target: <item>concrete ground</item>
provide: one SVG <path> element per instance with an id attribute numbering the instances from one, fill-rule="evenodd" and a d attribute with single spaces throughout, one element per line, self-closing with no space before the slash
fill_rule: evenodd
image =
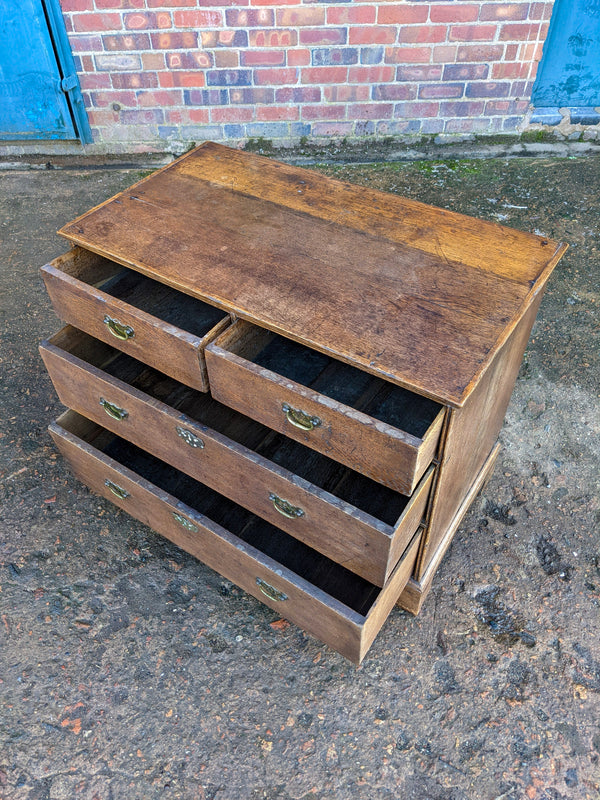
<path id="1" fill-rule="evenodd" d="M 65 249 L 54 229 L 136 180 L 141 172 L 107 167 L 0 172 L 0 534 L 0 797 L 4 800 L 171 800 L 283 800 L 315 797 L 345 800 L 555 800 L 600 798 L 600 624 L 599 375 L 600 155 L 578 157 L 321 167 L 328 173 L 566 241 L 572 246 L 551 278 L 502 431 L 503 450 L 494 475 L 457 534 L 419 618 L 395 609 L 359 669 L 77 483 L 54 450 L 45 427 L 62 411 L 37 352 L 37 342 L 58 328 L 37 267 Z"/>

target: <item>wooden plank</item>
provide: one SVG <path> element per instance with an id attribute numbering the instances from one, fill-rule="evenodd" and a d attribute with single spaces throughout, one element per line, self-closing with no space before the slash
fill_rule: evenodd
<path id="1" fill-rule="evenodd" d="M 266 169 L 254 171 L 255 196 L 237 190 L 235 182 L 215 181 L 215 149 L 205 146 L 60 230 L 65 237 L 216 305 L 379 376 L 444 403 L 460 407 L 544 282 L 565 248 L 545 240 L 454 215 L 446 225 L 446 237 L 462 244 L 447 252 L 447 242 L 427 248 L 422 241 L 435 239 L 440 214 L 414 208 L 411 233 L 391 235 L 392 223 L 376 226 L 375 211 L 400 223 L 410 210 L 385 194 L 377 197 L 368 225 L 342 224 L 331 215 L 314 216 L 282 202 L 281 188 L 264 162 L 246 154 L 247 165 L 262 164 Z M 363 189 L 348 190 L 343 184 L 330 190 L 342 204 L 335 208 L 355 208 L 353 219 L 361 216 Z M 229 170 L 238 170 L 240 154 L 219 147 L 219 167 L 231 159 Z M 324 178 L 315 185 L 326 194 L 322 205 L 333 207 L 327 190 L 336 182 Z M 210 162 L 205 179 L 202 165 L 206 158 Z M 414 233 L 419 215 L 421 236 Z M 315 188 L 306 203 L 314 202 Z M 287 186 L 294 181 L 287 172 Z"/>

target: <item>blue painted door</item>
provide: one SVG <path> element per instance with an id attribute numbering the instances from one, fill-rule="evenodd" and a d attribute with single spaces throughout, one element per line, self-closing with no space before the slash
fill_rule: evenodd
<path id="1" fill-rule="evenodd" d="M 44 6 L 42 0 L 0 0 L 0 140 L 53 139 L 78 139 L 65 90 L 69 84 L 65 83 L 57 59 Z"/>
<path id="2" fill-rule="evenodd" d="M 555 0 L 549 31 L 532 96 L 534 107 L 592 107 L 600 105 L 600 0 Z"/>

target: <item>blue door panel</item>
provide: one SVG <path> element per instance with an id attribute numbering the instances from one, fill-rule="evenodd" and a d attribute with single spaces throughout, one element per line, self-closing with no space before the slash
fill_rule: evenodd
<path id="1" fill-rule="evenodd" d="M 537 107 L 592 107 L 600 105 L 600 0 L 555 0 L 550 27 L 532 96 L 533 105 Z"/>
<path id="2" fill-rule="evenodd" d="M 34 139 L 72 139 L 77 138 L 67 100 L 61 86 L 61 76 L 43 7 L 42 0 L 0 0 L 0 140 Z"/>

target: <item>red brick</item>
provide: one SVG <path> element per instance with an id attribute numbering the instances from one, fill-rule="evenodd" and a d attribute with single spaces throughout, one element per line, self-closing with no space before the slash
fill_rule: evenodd
<path id="1" fill-rule="evenodd" d="M 325 9 L 316 7 L 307 7 L 278 9 L 276 15 L 277 25 L 285 27 L 312 26 L 320 25 L 325 23 Z"/>
<path id="2" fill-rule="evenodd" d="M 298 74 L 298 70 L 289 68 L 275 68 L 271 69 L 254 69 L 254 83 L 258 86 L 293 84 L 297 83 Z"/>
<path id="3" fill-rule="evenodd" d="M 274 26 L 274 11 L 266 8 L 260 9 L 228 9 L 226 12 L 226 24 L 231 27 L 240 27 L 244 28 L 251 27 L 261 27 Z"/>
<path id="4" fill-rule="evenodd" d="M 87 113 L 88 119 L 91 125 L 114 125 L 118 120 L 118 113 L 112 110 L 106 109 L 99 110 L 89 109 Z"/>
<path id="5" fill-rule="evenodd" d="M 172 24 L 171 16 L 169 12 L 141 12 L 137 13 L 124 14 L 124 20 L 125 28 L 129 30 L 136 30 L 157 29 L 170 28 Z"/>
<path id="6" fill-rule="evenodd" d="M 327 8 L 327 20 L 328 24 L 340 25 L 349 24 L 361 24 L 365 25 L 374 23 L 376 19 L 376 6 L 360 5 L 355 6 L 349 5 L 344 6 L 332 6 Z"/>
<path id="7" fill-rule="evenodd" d="M 490 116 L 495 115 L 506 115 L 511 113 L 512 102 L 508 100 L 491 100 L 486 103 L 485 108 L 485 114 Z"/>
<path id="8" fill-rule="evenodd" d="M 449 33 L 449 41 L 462 41 L 466 42 L 487 41 L 493 41 L 497 32 L 497 26 L 493 25 L 459 25 L 457 26 L 451 26 Z"/>
<path id="9" fill-rule="evenodd" d="M 329 84 L 344 83 L 348 76 L 348 67 L 309 67 L 302 70 L 301 75 L 301 82 L 304 84 Z"/>
<path id="10" fill-rule="evenodd" d="M 95 0 L 95 5 L 98 10 L 120 8 L 124 9 L 137 8 L 145 8 L 145 0 Z"/>
<path id="11" fill-rule="evenodd" d="M 211 121 L 222 123 L 249 122 L 254 119 L 254 110 L 252 107 L 236 106 L 226 106 L 224 107 L 214 107 L 210 109 L 210 115 Z"/>
<path id="12" fill-rule="evenodd" d="M 81 65 L 81 71 L 86 73 L 93 72 L 97 69 L 93 58 L 89 55 L 84 55 L 80 57 Z"/>
<path id="13" fill-rule="evenodd" d="M 256 119 L 262 121 L 282 121 L 286 120 L 291 121 L 299 120 L 300 112 L 298 107 L 259 106 L 257 109 Z"/>
<path id="14" fill-rule="evenodd" d="M 252 47 L 265 47 L 284 48 L 296 45 L 298 36 L 296 31 L 287 29 L 268 29 L 264 30 L 249 30 L 249 45 Z"/>
<path id="15" fill-rule="evenodd" d="M 476 117 L 482 115 L 484 108 L 484 101 L 450 101 L 440 103 L 440 115 L 448 117 Z"/>
<path id="16" fill-rule="evenodd" d="M 158 107 L 179 106 L 183 105 L 183 93 L 179 90 L 171 91 L 161 90 L 156 91 L 140 91 L 136 93 L 139 107 Z"/>
<path id="17" fill-rule="evenodd" d="M 433 46 L 432 61 L 436 63 L 446 64 L 455 62 L 457 57 L 457 49 L 456 45 L 442 45 L 438 46 Z"/>
<path id="18" fill-rule="evenodd" d="M 480 5 L 467 5 L 462 3 L 458 4 L 454 3 L 453 4 L 437 5 L 430 6 L 430 18 L 431 22 L 473 22 L 478 20 Z"/>
<path id="19" fill-rule="evenodd" d="M 164 53 L 159 52 L 150 52 L 146 53 L 141 53 L 143 70 L 156 71 L 164 70 L 166 65 Z"/>
<path id="20" fill-rule="evenodd" d="M 62 0 L 61 4 L 61 8 L 64 13 L 73 12 L 79 12 L 90 11 L 94 9 L 94 4 L 93 0 Z"/>
<path id="21" fill-rule="evenodd" d="M 241 88 L 233 87 L 229 90 L 230 103 L 238 105 L 259 105 L 272 104 L 274 101 L 274 91 L 272 88 L 240 87 Z"/>
<path id="22" fill-rule="evenodd" d="M 420 87 L 418 95 L 420 99 L 442 99 L 459 98 L 463 96 L 465 87 L 464 83 L 457 84 L 449 83 L 441 83 L 437 84 L 431 84 Z"/>
<path id="23" fill-rule="evenodd" d="M 173 19 L 175 27 L 191 28 L 216 27 L 223 25 L 223 16 L 221 11 L 197 10 L 182 10 L 173 12 Z"/>
<path id="24" fill-rule="evenodd" d="M 372 95 L 374 100 L 390 100 L 397 101 L 402 100 L 406 101 L 415 99 L 417 92 L 416 87 L 407 83 L 391 84 L 374 85 L 372 88 Z"/>
<path id="25" fill-rule="evenodd" d="M 201 51 L 197 51 L 193 53 L 186 53 L 180 52 L 166 54 L 166 62 L 168 70 L 177 70 L 181 69 L 188 70 L 196 70 L 206 68 L 213 66 L 213 58 L 212 54 Z"/>
<path id="26" fill-rule="evenodd" d="M 431 48 L 427 47 L 394 47 L 396 48 L 388 47 L 385 52 L 385 63 L 397 63 L 401 64 L 408 63 L 420 63 L 429 64 L 431 57 Z"/>
<path id="27" fill-rule="evenodd" d="M 252 4 L 255 6 L 283 6 L 298 5 L 301 0 L 252 0 Z M 247 3 L 243 2 L 239 5 L 244 5 Z M 199 0 L 200 3 L 203 0 Z M 210 0 L 207 1 L 210 3 Z"/>
<path id="28" fill-rule="evenodd" d="M 216 68 L 233 68 L 239 66 L 240 54 L 238 50 L 230 49 L 232 50 L 224 49 L 215 51 L 214 56 L 214 60 Z"/>
<path id="29" fill-rule="evenodd" d="M 175 87 L 190 88 L 201 88 L 205 86 L 205 73 L 198 71 L 169 71 L 167 72 L 158 73 L 159 85 L 163 88 L 171 88 Z"/>
<path id="30" fill-rule="evenodd" d="M 249 5 L 250 0 L 198 0 L 197 5 L 201 7 L 207 6 L 208 7 L 221 7 L 230 6 L 241 7 Z M 196 6 L 196 3 L 191 4 Z"/>
<path id="31" fill-rule="evenodd" d="M 174 32 L 153 33 L 151 35 L 152 45 L 154 49 L 194 49 L 198 47 L 198 33 L 190 31 L 172 33 Z"/>
<path id="32" fill-rule="evenodd" d="M 346 118 L 346 105 L 340 104 L 338 105 L 320 105 L 314 106 L 306 105 L 302 107 L 302 118 L 306 120 L 338 120 Z"/>
<path id="33" fill-rule="evenodd" d="M 321 27 L 323 28 L 303 28 L 300 32 L 300 43 L 310 45 L 329 45 L 346 44 L 347 40 L 347 28 L 342 28 Z"/>
<path id="34" fill-rule="evenodd" d="M 114 91 L 107 92 L 91 92 L 91 100 L 94 107 L 99 108 L 105 108 L 112 107 L 112 103 L 133 107 L 137 105 L 136 92 L 132 90 Z"/>
<path id="35" fill-rule="evenodd" d="M 397 29 L 394 27 L 389 27 L 377 25 L 368 25 L 370 26 L 351 27 L 348 31 L 349 38 L 348 41 L 350 45 L 363 44 L 391 44 L 396 41 Z"/>
<path id="36" fill-rule="evenodd" d="M 173 7 L 177 8 L 188 7 L 193 7 L 200 4 L 193 0 L 146 0 L 148 8 L 165 7 Z M 218 3 L 211 3 L 211 5 L 218 5 Z"/>
<path id="37" fill-rule="evenodd" d="M 394 67 L 388 66 L 353 66 L 349 68 L 348 79 L 349 83 L 365 83 L 369 84 L 376 83 L 387 83 L 393 81 L 395 76 L 395 71 Z"/>
<path id="38" fill-rule="evenodd" d="M 147 33 L 137 33 L 133 34 L 128 34 L 102 35 L 103 50 L 108 51 L 147 50 L 150 46 L 150 40 Z"/>
<path id="39" fill-rule="evenodd" d="M 503 3 L 494 2 L 481 4 L 480 21 L 499 20 L 524 20 L 528 18 L 529 9 L 530 3 Z"/>
<path id="40" fill-rule="evenodd" d="M 329 122 L 316 122 L 312 127 L 312 133 L 314 137 L 325 136 L 345 136 L 349 135 L 353 132 L 354 122 L 337 122 L 331 121 Z"/>
<path id="41" fill-rule="evenodd" d="M 539 31 L 539 23 L 525 24 L 520 24 L 508 24 L 502 25 L 499 38 L 502 41 L 528 41 L 536 39 Z"/>
<path id="42" fill-rule="evenodd" d="M 391 119 L 393 114 L 394 107 L 392 103 L 366 103 L 364 104 L 351 104 L 348 108 L 348 117 L 354 119 Z"/>
<path id="43" fill-rule="evenodd" d="M 505 50 L 503 61 L 516 61 L 518 52 L 520 46 L 516 44 L 507 44 Z"/>
<path id="44" fill-rule="evenodd" d="M 413 26 L 402 26 L 399 32 L 398 41 L 401 43 L 434 43 L 446 41 L 447 33 L 447 26 L 417 25 Z"/>
<path id="45" fill-rule="evenodd" d="M 248 46 L 248 36 L 247 31 L 230 29 L 223 30 L 201 31 L 201 40 L 203 48 L 218 48 L 222 47 L 229 48 L 236 48 Z"/>
<path id="46" fill-rule="evenodd" d="M 311 58 L 311 51 L 308 49 L 297 49 L 292 49 L 287 52 L 287 60 L 289 66 L 305 66 L 310 64 Z"/>
<path id="47" fill-rule="evenodd" d="M 363 85 L 353 86 L 347 85 L 339 86 L 328 86 L 324 88 L 324 97 L 327 102 L 348 102 L 365 101 L 369 99 L 369 85 Z"/>
<path id="48" fill-rule="evenodd" d="M 158 86 L 158 78 L 156 73 L 145 72 L 143 73 L 116 73 L 111 75 L 112 84 L 115 89 L 122 89 L 131 88 L 135 89 L 142 88 L 152 88 Z"/>
<path id="49" fill-rule="evenodd" d="M 210 114 L 208 109 L 200 108 L 191 108 L 188 112 L 190 122 L 200 124 L 209 122 Z"/>
<path id="50" fill-rule="evenodd" d="M 257 51 L 246 51 L 241 53 L 241 66 L 284 66 L 286 62 L 286 53 L 282 50 L 259 50 Z"/>
<path id="51" fill-rule="evenodd" d="M 397 71 L 396 80 L 401 81 L 425 81 L 440 80 L 442 76 L 442 66 L 434 65 L 436 66 L 400 66 Z"/>
<path id="52" fill-rule="evenodd" d="M 439 110 L 439 103 L 433 102 L 407 102 L 397 104 L 395 108 L 395 116 L 401 118 L 409 118 L 418 119 L 426 117 L 434 117 L 438 116 Z"/>
<path id="53" fill-rule="evenodd" d="M 74 35 L 68 37 L 73 51 L 78 53 L 85 52 L 95 53 L 102 49 L 102 40 L 100 36 L 96 35 Z"/>
<path id="54" fill-rule="evenodd" d="M 378 24 L 415 24 L 427 22 L 428 12 L 428 4 L 424 3 L 417 5 L 409 5 L 395 2 L 388 5 L 378 7 Z"/>
<path id="55" fill-rule="evenodd" d="M 491 77 L 494 79 L 513 79 L 527 78 L 531 64 L 527 63 L 515 62 L 507 63 L 502 62 L 492 65 L 492 73 Z"/>
<path id="56" fill-rule="evenodd" d="M 285 87 L 276 90 L 275 97 L 276 102 L 285 103 L 317 103 L 321 101 L 321 87 L 302 86 L 300 87 Z"/>
<path id="57" fill-rule="evenodd" d="M 499 61 L 502 57 L 503 53 L 503 45 L 485 45 L 466 45 L 458 47 L 457 56 L 456 60 L 460 62 L 471 62 L 475 63 Z"/>
<path id="58" fill-rule="evenodd" d="M 90 74 L 81 74 L 79 77 L 80 85 L 82 90 L 90 90 L 107 88 L 111 87 L 110 75 L 107 73 L 94 73 Z"/>
<path id="59" fill-rule="evenodd" d="M 122 28 L 121 16 L 116 13 L 79 13 L 72 16 L 74 30 L 78 32 L 120 31 Z"/>

